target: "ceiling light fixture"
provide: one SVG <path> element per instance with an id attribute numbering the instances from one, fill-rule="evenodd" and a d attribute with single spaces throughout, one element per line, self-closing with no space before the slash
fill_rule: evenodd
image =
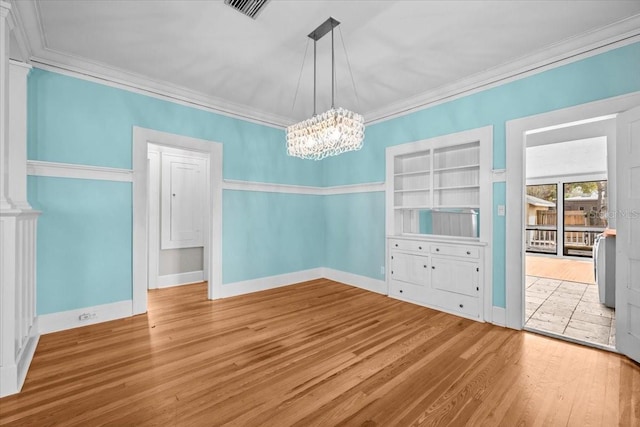
<path id="1" fill-rule="evenodd" d="M 334 100 L 335 90 L 335 65 L 334 42 L 334 28 L 338 26 L 340 22 L 331 17 L 307 36 L 314 40 L 314 97 L 313 117 L 303 121 L 287 127 L 287 155 L 307 159 L 320 160 L 329 156 L 334 156 L 345 152 L 358 150 L 362 148 L 364 136 L 364 119 L 362 115 L 350 111 L 343 108 L 335 108 Z M 316 114 L 316 47 L 317 41 L 331 31 L 331 65 L 332 69 L 331 92 L 331 109 L 319 115 Z"/>

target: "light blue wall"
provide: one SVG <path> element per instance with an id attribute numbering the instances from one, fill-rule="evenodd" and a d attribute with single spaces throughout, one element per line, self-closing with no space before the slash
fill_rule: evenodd
<path id="1" fill-rule="evenodd" d="M 494 127 L 493 167 L 497 169 L 504 168 L 506 161 L 505 129 L 507 121 L 640 90 L 640 43 L 636 43 L 471 95 L 379 123 L 367 127 L 364 148 L 360 151 L 323 160 L 324 185 L 328 186 L 385 181 L 385 147 L 490 125 Z M 494 186 L 493 287 L 494 305 L 505 307 L 505 221 L 495 213 L 496 205 L 505 203 L 505 184 L 498 184 Z M 344 229 L 355 227 L 367 230 L 366 234 L 372 236 L 370 243 L 377 246 L 374 252 L 383 253 L 384 247 L 385 225 L 375 216 L 342 214 L 338 217 L 326 219 L 328 223 L 339 222 Z M 380 257 L 373 257 L 356 267 L 348 267 L 350 272 L 364 271 L 375 272 L 366 276 L 379 278 Z M 350 244 L 350 239 L 333 233 L 326 243 L 328 251 Z"/>
<path id="2" fill-rule="evenodd" d="M 640 90 L 640 43 L 636 43 L 490 89 L 366 127 L 364 146 L 362 150 L 324 159 L 324 185 L 328 186 L 385 181 L 385 147 L 490 125 L 494 125 L 494 168 L 504 168 L 506 159 L 505 142 L 505 123 L 510 120 L 581 104 Z"/>
<path id="3" fill-rule="evenodd" d="M 28 79 L 28 159 L 130 169 L 132 165 L 132 127 L 139 126 L 223 143 L 223 177 L 229 179 L 289 184 L 322 185 L 322 164 L 292 158 L 285 155 L 285 131 L 248 122 L 35 68 Z M 28 195 L 30 202 L 43 212 L 38 228 L 37 289 L 39 314 L 44 314 L 132 299 L 132 184 L 82 180 L 30 177 Z M 223 214 L 223 278 L 226 283 L 322 266 L 324 246 L 321 198 L 253 193 L 239 194 L 225 191 Z"/>
<path id="4" fill-rule="evenodd" d="M 286 156 L 284 130 L 256 124 L 95 83 L 35 68 L 31 73 L 28 82 L 28 159 L 130 169 L 132 165 L 132 127 L 136 126 L 223 143 L 223 174 L 225 179 L 231 179 L 285 184 L 322 185 L 322 165 L 317 162 L 309 162 Z"/>
<path id="5" fill-rule="evenodd" d="M 505 168 L 505 123 L 510 120 L 640 90 L 640 42 L 490 89 L 367 127 L 364 149 L 318 162 L 299 160 L 285 156 L 284 131 L 34 68 L 29 78 L 28 159 L 124 168 L 131 168 L 132 126 L 139 126 L 223 143 L 224 179 L 318 186 L 328 186 L 385 181 L 385 147 L 488 125 L 494 125 L 494 168 Z M 380 266 L 384 264 L 384 193 L 321 196 L 225 191 L 223 195 L 223 283 L 227 283 L 324 266 L 381 280 Z M 29 181 L 29 201 L 43 212 L 38 231 L 38 313 L 43 314 L 131 298 L 131 184 L 33 177 Z M 505 203 L 505 184 L 494 184 L 493 241 L 494 305 L 505 307 L 505 219 L 496 215 L 496 204 Z"/>
<path id="6" fill-rule="evenodd" d="M 324 266 L 325 244 L 325 216 L 323 210 L 323 196 L 279 193 L 240 191 L 225 190 L 223 194 L 223 216 L 224 220 L 223 239 L 223 284 L 320 267 Z"/>
<path id="7" fill-rule="evenodd" d="M 38 221 L 37 240 L 37 314 L 45 314 L 131 299 L 132 291 L 132 268 L 131 257 L 132 235 L 132 216 L 131 183 L 43 177 L 28 177 L 29 201 L 34 208 L 43 211 Z"/>
<path id="8" fill-rule="evenodd" d="M 385 264 L 384 234 L 375 231 L 385 228 L 385 192 L 370 192 L 366 193 L 345 194 L 325 196 L 324 207 L 324 212 L 326 224 L 325 238 L 326 256 L 326 267 L 383 280 L 385 275 L 380 273 L 380 267 Z"/>

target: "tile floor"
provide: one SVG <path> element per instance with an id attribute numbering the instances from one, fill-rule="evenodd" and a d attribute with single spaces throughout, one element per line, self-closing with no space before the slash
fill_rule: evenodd
<path id="1" fill-rule="evenodd" d="M 596 285 L 591 284 L 558 280 L 533 276 L 526 276 L 526 302 L 525 326 L 534 329 L 564 335 L 571 338 L 607 346 L 615 346 L 615 311 L 599 303 L 598 289 Z"/>

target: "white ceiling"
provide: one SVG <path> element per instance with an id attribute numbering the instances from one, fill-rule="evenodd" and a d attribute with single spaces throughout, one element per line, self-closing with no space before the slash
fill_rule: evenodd
<path id="1" fill-rule="evenodd" d="M 640 1 L 335 1 L 271 0 L 255 20 L 242 15 L 219 0 L 177 1 L 19 0 L 12 3 L 18 23 L 17 37 L 11 45 L 11 55 L 19 60 L 28 56 L 34 64 L 54 65 L 119 82 L 125 82 L 192 100 L 211 107 L 278 125 L 286 124 L 311 116 L 313 76 L 312 43 L 306 35 L 330 16 L 340 21 L 335 40 L 337 88 L 336 104 L 363 113 L 368 122 L 488 83 L 620 40 L 640 39 Z M 318 113 L 330 107 L 330 36 L 318 41 Z M 350 62 L 358 97 L 353 87 L 346 57 Z M 300 88 L 294 106 L 294 98 L 300 76 Z"/>
<path id="2" fill-rule="evenodd" d="M 528 179 L 565 177 L 571 180 L 571 176 L 582 175 L 595 175 L 607 173 L 607 138 L 603 136 L 593 138 L 560 142 L 554 144 L 526 147 L 526 178 Z"/>

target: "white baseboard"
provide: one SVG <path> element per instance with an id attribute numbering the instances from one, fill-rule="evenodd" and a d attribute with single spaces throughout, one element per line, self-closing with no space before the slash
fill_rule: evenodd
<path id="1" fill-rule="evenodd" d="M 157 288 L 165 288 L 175 286 L 197 283 L 204 281 L 204 274 L 202 270 L 196 271 L 181 273 L 158 276 L 157 283 Z"/>
<path id="2" fill-rule="evenodd" d="M 506 312 L 505 308 L 493 306 L 492 309 L 492 323 L 499 326 L 506 327 Z"/>
<path id="3" fill-rule="evenodd" d="M 285 286 L 301 282 L 317 279 L 323 277 L 323 267 L 295 272 L 272 276 L 225 284 L 221 286 L 220 292 L 216 293 L 215 298 L 225 298 Z"/>
<path id="4" fill-rule="evenodd" d="M 30 336 L 19 355 L 15 364 L 12 364 L 0 366 L 0 398 L 17 393 L 22 389 L 27 373 L 36 350 L 39 339 L 37 320 L 36 317 Z"/>
<path id="5" fill-rule="evenodd" d="M 322 276 L 328 279 L 361 288 L 366 290 L 386 295 L 387 293 L 387 286 L 385 280 L 374 279 L 369 277 L 346 272 L 329 268 L 323 268 Z"/>
<path id="6" fill-rule="evenodd" d="M 42 315 L 38 316 L 39 328 L 41 334 L 45 334 L 89 325 L 118 319 L 133 316 L 132 304 L 132 300 L 126 300 L 113 303 L 90 307 Z M 81 321 L 79 317 L 84 314 L 89 315 L 89 319 Z"/>

